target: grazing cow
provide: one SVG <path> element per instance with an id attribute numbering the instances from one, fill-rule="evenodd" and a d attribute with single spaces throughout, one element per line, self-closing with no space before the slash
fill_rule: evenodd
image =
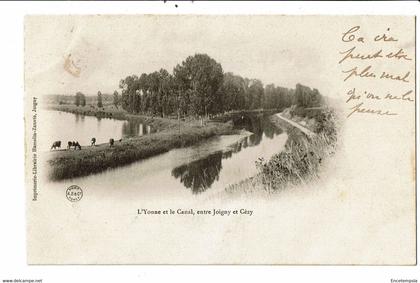
<path id="1" fill-rule="evenodd" d="M 112 137 L 109 141 L 110 146 L 111 148 L 114 144 L 114 140 Z"/>
<path id="2" fill-rule="evenodd" d="M 91 140 L 91 146 L 94 146 L 96 142 L 96 138 L 93 137 Z"/>
<path id="3" fill-rule="evenodd" d="M 69 141 L 68 144 L 68 149 L 72 149 L 71 148 L 73 145 L 75 151 L 77 149 L 81 150 L 81 146 L 78 141 Z"/>
<path id="4" fill-rule="evenodd" d="M 51 149 L 52 151 L 52 149 L 61 148 L 61 141 L 56 141 L 52 144 Z"/>
<path id="5" fill-rule="evenodd" d="M 81 150 L 81 146 L 77 140 L 74 144 L 74 149 L 76 150 L 77 149 Z"/>

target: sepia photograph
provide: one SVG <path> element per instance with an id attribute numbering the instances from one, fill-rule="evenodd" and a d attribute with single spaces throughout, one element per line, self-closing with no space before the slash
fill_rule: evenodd
<path id="1" fill-rule="evenodd" d="M 27 255 L 29 264 L 297 264 L 416 265 L 415 200 L 415 19 L 407 16 L 153 15 L 26 15 L 25 20 L 25 143 L 27 198 Z"/>
<path id="2" fill-rule="evenodd" d="M 255 68 L 269 63 L 259 50 L 252 50 L 253 43 L 240 43 L 249 33 L 230 39 L 232 33 L 216 32 L 209 26 L 230 18 L 182 17 L 184 18 L 147 16 L 128 20 L 118 17 L 52 18 L 54 22 L 62 22 L 69 25 L 63 37 L 73 37 L 72 47 L 60 62 L 44 72 L 42 78 L 28 82 L 34 88 L 39 115 L 42 122 L 39 153 L 41 159 L 45 159 L 47 180 L 63 187 L 69 182 L 88 187 L 101 183 L 104 190 L 116 185 L 121 191 L 135 188 L 138 197 L 163 194 L 168 198 L 195 194 L 238 194 L 256 191 L 276 192 L 287 186 L 317 177 L 323 161 L 333 156 L 337 142 L 338 121 L 333 98 L 324 95 L 314 86 L 308 86 L 289 75 L 286 81 L 275 73 L 259 72 Z M 161 26 L 182 20 L 204 22 L 209 28 L 204 38 L 193 38 L 189 31 L 178 31 L 179 36 L 148 29 L 139 36 L 136 29 L 127 29 L 120 21 Z M 247 56 L 239 57 L 234 46 L 237 41 Z M 111 42 L 97 36 L 103 30 Z M 269 45 L 270 52 L 286 52 Z M 29 17 L 29 22 L 46 20 Z M 86 26 L 79 27 L 79 20 L 86 22 Z M 121 39 L 127 39 L 127 47 Z M 28 43 L 29 50 L 34 45 Z"/>

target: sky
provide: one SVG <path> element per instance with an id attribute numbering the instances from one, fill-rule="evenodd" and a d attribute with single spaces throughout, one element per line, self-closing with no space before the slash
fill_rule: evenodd
<path id="1" fill-rule="evenodd" d="M 72 94 L 78 91 L 94 96 L 97 92 L 110 93 L 118 89 L 119 80 L 129 75 L 152 72 L 164 68 L 170 72 L 188 56 L 198 53 L 206 53 L 222 65 L 224 72 L 232 72 L 244 77 L 260 79 L 263 83 L 292 88 L 299 83 L 318 89 L 323 94 L 328 96 L 336 94 L 338 77 L 337 52 L 339 48 L 341 33 L 346 22 L 342 17 L 288 16 L 126 16 L 27 16 L 25 20 L 25 90 L 35 95 L 54 94 Z M 70 72 L 64 68 L 67 57 L 75 64 L 70 67 Z M 80 68 L 80 74 L 74 75 L 75 68 Z"/>

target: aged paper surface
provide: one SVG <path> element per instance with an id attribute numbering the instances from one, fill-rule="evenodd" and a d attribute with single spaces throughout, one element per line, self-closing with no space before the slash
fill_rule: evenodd
<path id="1" fill-rule="evenodd" d="M 27 16 L 25 20 L 25 110 L 28 264 L 327 264 L 412 265 L 416 263 L 415 116 L 415 18 L 403 16 Z"/>

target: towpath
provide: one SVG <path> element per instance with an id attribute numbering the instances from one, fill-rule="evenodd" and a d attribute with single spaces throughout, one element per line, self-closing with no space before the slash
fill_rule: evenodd
<path id="1" fill-rule="evenodd" d="M 289 119 L 284 117 L 279 113 L 275 115 L 293 126 L 297 128 L 310 137 L 314 137 L 316 134 L 307 128 Z"/>

